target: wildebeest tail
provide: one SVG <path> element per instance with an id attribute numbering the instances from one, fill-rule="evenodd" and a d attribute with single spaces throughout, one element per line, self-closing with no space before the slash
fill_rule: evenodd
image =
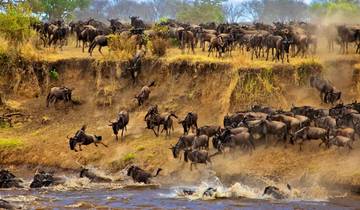
<path id="1" fill-rule="evenodd" d="M 218 151 L 213 154 L 209 155 L 209 158 L 213 157 L 219 154 L 222 154 L 220 153 L 222 152 Z"/>
<path id="2" fill-rule="evenodd" d="M 158 168 L 156 174 L 152 177 L 155 177 L 159 175 L 160 171 L 162 171 L 162 169 L 160 168 Z"/>
<path id="3" fill-rule="evenodd" d="M 149 85 L 148 87 L 156 86 L 155 85 L 155 80 L 153 80 Z"/>

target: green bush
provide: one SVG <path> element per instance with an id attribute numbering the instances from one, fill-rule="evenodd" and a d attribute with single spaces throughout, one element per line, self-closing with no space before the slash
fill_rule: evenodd
<path id="1" fill-rule="evenodd" d="M 55 68 L 54 68 L 50 70 L 49 74 L 51 79 L 57 81 L 59 79 L 59 75 Z"/>

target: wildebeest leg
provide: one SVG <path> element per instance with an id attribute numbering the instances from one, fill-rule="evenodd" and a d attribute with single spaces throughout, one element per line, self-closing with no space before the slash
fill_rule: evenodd
<path id="1" fill-rule="evenodd" d="M 103 55 L 101 50 L 102 48 L 101 44 L 99 47 L 99 51 L 101 55 Z"/>
<path id="2" fill-rule="evenodd" d="M 115 138 L 117 142 L 118 140 L 118 134 L 115 134 Z"/>
<path id="3" fill-rule="evenodd" d="M 102 142 L 97 142 L 99 143 L 106 147 L 109 147 L 107 145 Z"/>
<path id="4" fill-rule="evenodd" d="M 81 144 L 79 144 L 79 150 L 82 151 L 81 146 Z"/>
<path id="5" fill-rule="evenodd" d="M 153 127 L 152 129 L 153 131 L 156 136 L 158 136 L 158 135 L 154 129 Z"/>
<path id="6" fill-rule="evenodd" d="M 123 139 L 124 128 L 122 128 L 121 139 Z"/>

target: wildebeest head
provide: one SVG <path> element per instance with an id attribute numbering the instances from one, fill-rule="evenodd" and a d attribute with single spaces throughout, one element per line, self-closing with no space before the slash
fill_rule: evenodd
<path id="1" fill-rule="evenodd" d="M 73 150 L 77 151 L 75 148 L 75 147 L 77 143 L 77 139 L 73 137 L 69 138 L 70 137 L 66 137 L 69 139 L 69 145 L 71 150 Z"/>
<path id="2" fill-rule="evenodd" d="M 100 136 L 94 135 L 95 139 L 95 141 L 101 141 L 102 140 L 102 136 Z"/>
<path id="3" fill-rule="evenodd" d="M 171 150 L 174 158 L 177 158 L 179 154 L 179 150 L 176 148 L 178 147 L 172 146 L 169 148 Z"/>
<path id="4" fill-rule="evenodd" d="M 130 166 L 130 167 L 127 171 L 127 176 L 132 176 L 137 172 L 135 171 L 142 170 L 140 168 L 134 165 Z"/>
<path id="5" fill-rule="evenodd" d="M 339 91 L 335 92 L 330 92 L 325 95 L 325 101 L 328 102 L 332 103 L 332 104 L 341 99 L 341 94 L 343 94 Z"/>

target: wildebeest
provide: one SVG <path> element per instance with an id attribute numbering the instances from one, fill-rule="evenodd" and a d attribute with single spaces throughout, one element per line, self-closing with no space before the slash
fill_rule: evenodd
<path id="1" fill-rule="evenodd" d="M 182 124 L 184 130 L 184 134 L 188 134 L 190 128 L 192 128 L 194 126 L 197 131 L 198 127 L 197 124 L 198 116 L 197 114 L 193 112 L 189 112 L 185 117 L 184 120 L 178 122 L 181 124 Z"/>
<path id="2" fill-rule="evenodd" d="M 143 21 L 141 20 L 139 16 L 129 16 L 129 17 L 131 21 L 131 26 L 135 28 L 136 29 L 140 29 L 138 28 L 145 29 L 145 25 Z"/>
<path id="3" fill-rule="evenodd" d="M 196 150 L 197 149 L 207 149 L 208 151 L 209 147 L 209 137 L 206 135 L 198 135 L 200 136 L 195 136 L 192 147 L 192 149 Z"/>
<path id="4" fill-rule="evenodd" d="M 141 92 L 136 95 L 135 96 L 135 97 L 138 101 L 138 105 L 140 106 L 148 99 L 151 92 L 150 87 L 154 86 L 155 85 L 155 81 L 153 81 L 147 86 L 142 87 Z"/>
<path id="5" fill-rule="evenodd" d="M 58 100 L 59 101 L 62 100 L 65 102 L 63 103 L 69 102 L 73 102 L 72 99 L 72 93 L 73 89 L 65 87 L 52 87 L 47 97 L 46 102 L 46 106 L 48 107 L 50 103 L 52 103 L 56 104 Z"/>
<path id="6" fill-rule="evenodd" d="M 129 65 L 127 69 L 130 72 L 132 80 L 133 80 L 133 84 L 135 84 L 137 78 L 141 70 L 142 62 L 141 63 L 142 58 L 144 55 L 144 51 L 140 50 L 138 50 L 134 56 L 129 62 Z"/>
<path id="7" fill-rule="evenodd" d="M 89 145 L 93 143 L 96 146 L 96 148 L 98 143 L 103 145 L 103 146 L 107 147 L 107 145 L 102 142 L 102 136 L 90 135 L 89 135 L 85 133 L 86 128 L 85 124 L 81 129 L 77 131 L 74 137 L 68 138 L 69 139 L 69 143 L 70 149 L 75 151 L 76 152 L 77 152 L 76 147 L 76 145 L 79 145 L 79 150 L 82 151 L 81 146 L 82 145 Z"/>
<path id="8" fill-rule="evenodd" d="M 124 129 L 125 130 L 127 130 L 127 125 L 129 121 L 129 113 L 126 111 L 121 111 L 118 115 L 117 120 L 113 122 L 110 121 L 111 124 L 108 126 L 111 126 L 113 130 L 114 135 L 116 136 L 116 140 L 118 140 L 118 132 L 121 128 L 122 132 L 121 133 L 121 138 L 123 138 Z"/>
<path id="9" fill-rule="evenodd" d="M 1 170 L 0 171 L 0 188 L 20 188 L 22 187 L 20 183 L 22 183 L 22 180 L 17 178 L 16 177 L 14 174 L 7 170 L 3 169 Z"/>
<path id="10" fill-rule="evenodd" d="M 282 122 L 278 121 L 266 120 L 260 120 L 260 122 L 256 125 L 252 127 L 249 127 L 249 130 L 252 135 L 257 134 L 264 137 L 265 138 L 265 142 L 268 147 L 269 143 L 268 138 L 269 135 L 273 135 L 277 138 L 277 142 L 280 142 L 278 141 L 283 140 L 286 146 L 287 136 L 287 134 L 288 130 L 286 124 Z"/>
<path id="11" fill-rule="evenodd" d="M 172 151 L 174 158 L 176 158 L 178 157 L 181 150 L 184 150 L 188 148 L 192 147 L 195 137 L 195 135 L 184 135 L 182 136 L 181 136 L 175 146 L 173 146 L 170 148 Z"/>
<path id="12" fill-rule="evenodd" d="M 336 127 L 336 119 L 335 119 L 330 116 L 325 116 L 327 117 L 323 117 L 315 119 L 314 122 L 315 126 L 318 127 L 323 128 L 328 130 L 328 129 L 332 130 L 330 129 L 335 129 Z"/>
<path id="13" fill-rule="evenodd" d="M 213 155 L 209 155 L 207 151 L 203 151 L 189 149 L 185 149 L 184 156 L 184 161 L 187 162 L 190 160 L 191 161 L 190 170 L 192 170 L 192 165 L 195 165 L 196 168 L 196 164 L 200 163 L 203 164 L 211 163 L 211 161 L 210 157 L 215 155 L 216 153 Z"/>
<path id="14" fill-rule="evenodd" d="M 213 136 L 217 133 L 219 133 L 221 129 L 220 126 L 203 126 L 199 128 L 196 131 L 196 135 L 208 135 L 206 136 L 211 137 Z"/>
<path id="15" fill-rule="evenodd" d="M 92 53 L 96 46 L 99 45 L 99 50 L 100 54 L 102 54 L 102 50 L 101 52 L 102 47 L 108 46 L 108 37 L 104 35 L 99 35 L 97 36 L 96 36 L 94 40 L 91 43 L 89 47 L 88 51 L 91 57 L 92 55 Z"/>
<path id="16" fill-rule="evenodd" d="M 51 185 L 54 185 L 59 184 L 64 182 L 61 179 L 54 177 L 52 173 L 49 173 L 41 170 L 36 172 L 34 176 L 33 180 L 30 185 L 30 188 L 36 188 L 47 187 Z"/>
<path id="17" fill-rule="evenodd" d="M 102 177 L 98 175 L 97 175 L 89 170 L 90 169 L 85 168 L 81 168 L 83 169 L 80 171 L 79 177 L 81 178 L 85 177 L 89 179 L 92 182 L 104 182 L 108 183 L 113 181 L 110 178 Z"/>
<path id="18" fill-rule="evenodd" d="M 328 148 L 329 146 L 329 130 L 327 130 L 322 128 L 307 126 L 309 127 L 305 127 L 294 133 L 296 134 L 292 135 L 290 140 L 292 143 L 296 143 L 298 138 L 299 139 L 300 139 L 299 145 L 300 151 L 302 150 L 302 146 L 304 142 L 305 141 L 316 140 L 320 139 L 323 141 L 318 145 L 320 146 L 324 143 Z"/>
<path id="19" fill-rule="evenodd" d="M 320 92 L 320 96 L 321 100 L 325 103 L 334 103 L 339 100 L 340 100 L 341 96 L 341 92 L 337 90 L 336 89 L 329 81 L 321 78 L 317 76 L 311 76 L 310 79 L 310 83 L 311 87 L 315 88 Z"/>
<path id="20" fill-rule="evenodd" d="M 158 168 L 155 175 L 151 175 L 151 174 L 138 167 L 138 166 L 133 165 L 128 169 L 127 174 L 127 176 L 131 176 L 134 182 L 142 183 L 146 184 L 150 184 L 150 178 L 158 176 L 160 172 L 163 169 L 159 168 Z"/>
<path id="21" fill-rule="evenodd" d="M 222 38 L 223 37 L 217 36 L 217 37 L 213 37 L 211 38 L 208 50 L 208 55 L 209 57 L 211 53 L 212 53 L 214 49 L 216 50 L 215 55 L 215 57 L 221 57 L 221 54 L 224 53 L 225 53 L 224 42 Z"/>
<path id="22" fill-rule="evenodd" d="M 171 129 L 173 132 L 174 130 L 172 117 L 173 117 L 177 119 L 178 117 L 174 114 L 176 113 L 172 112 L 171 113 L 165 116 L 163 120 L 163 128 L 161 132 L 165 131 L 167 136 L 170 136 Z"/>
<path id="23" fill-rule="evenodd" d="M 329 148 L 332 145 L 334 145 L 338 147 L 348 147 L 349 150 L 352 150 L 353 149 L 351 145 L 352 141 L 353 142 L 349 137 L 341 136 L 337 136 L 330 138 L 329 143 Z"/>
<path id="24" fill-rule="evenodd" d="M 264 190 L 263 195 L 267 195 L 272 197 L 276 199 L 286 199 L 288 196 L 277 187 L 273 186 L 267 186 Z M 290 185 L 287 185 L 289 190 L 291 190 L 291 189 Z"/>

